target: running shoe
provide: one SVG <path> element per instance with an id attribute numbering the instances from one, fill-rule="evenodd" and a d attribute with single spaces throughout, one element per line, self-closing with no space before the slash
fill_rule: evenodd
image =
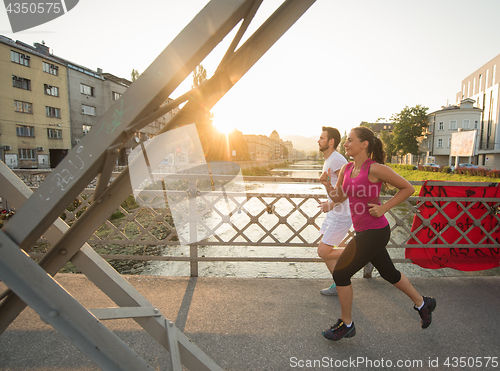
<path id="1" fill-rule="evenodd" d="M 320 290 L 320 292 L 322 295 L 331 296 L 338 296 L 337 288 L 336 287 L 335 283 L 328 288 Z"/>
<path id="2" fill-rule="evenodd" d="M 354 322 L 352 323 L 351 327 L 347 327 L 344 322 L 340 319 L 338 319 L 338 322 L 328 330 L 322 332 L 323 336 L 327 339 L 334 341 L 337 341 L 343 338 L 349 338 L 353 337 L 356 333 Z"/>
<path id="3" fill-rule="evenodd" d="M 420 310 L 415 306 L 414 305 L 414 309 L 418 311 L 421 318 L 421 326 L 423 329 L 428 328 L 432 321 L 432 310 L 433 312 L 436 306 L 436 302 L 435 298 L 431 297 L 423 297 L 424 301 L 424 305 Z"/>

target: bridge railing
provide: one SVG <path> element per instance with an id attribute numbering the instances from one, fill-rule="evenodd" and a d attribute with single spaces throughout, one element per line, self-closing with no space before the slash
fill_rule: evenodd
<path id="1" fill-rule="evenodd" d="M 319 257 L 265 256 L 199 256 L 200 247 L 216 246 L 278 247 L 317 247 L 321 237 L 319 231 L 324 215 L 317 206 L 327 198 L 323 188 L 319 183 L 314 193 L 256 192 L 250 190 L 246 192 L 200 192 L 200 183 L 204 181 L 198 176 L 182 175 L 182 183 L 177 190 L 169 190 L 169 196 L 180 201 L 184 200 L 184 210 L 180 210 L 182 202 L 177 203 L 174 211 L 183 218 L 174 220 L 170 207 L 156 208 L 140 206 L 132 194 L 91 237 L 88 241 L 105 259 L 137 261 L 176 261 L 189 262 L 191 276 L 197 276 L 199 262 L 286 262 L 291 263 L 322 262 Z M 475 247 L 468 234 L 475 227 L 482 229 L 481 247 L 498 249 L 500 245 L 494 234 L 498 229 L 500 198 L 417 197 L 411 197 L 385 214 L 391 226 L 391 238 L 387 248 L 393 249 L 416 248 L 441 248 L 456 249 Z M 87 188 L 61 216 L 69 225 L 73 224 L 92 202 L 93 190 Z M 245 184 L 268 182 L 280 183 L 295 182 L 317 183 L 316 180 L 275 177 L 244 177 Z M 445 225 L 436 226 L 427 218 L 422 217 L 420 211 L 424 204 L 445 215 L 446 221 Z M 428 182 L 427 185 L 481 187 L 496 185 L 487 183 Z M 189 254 L 165 254 L 164 247 L 189 246 Z M 456 230 L 458 238 L 452 243 L 443 240 L 441 235 L 448 230 Z M 449 217 L 443 211 L 452 202 L 459 209 L 455 217 Z M 420 242 L 419 237 L 423 228 L 434 237 L 426 243 Z M 487 216 L 492 216 L 496 224 L 493 228 L 486 229 L 482 222 Z M 143 191 L 140 197 L 163 197 L 156 191 Z M 472 222 L 465 226 L 457 220 L 466 215 Z M 471 209 L 485 209 L 481 216 L 472 216 Z M 411 263 L 410 259 L 394 258 L 394 263 Z M 412 231 L 412 224 L 416 217 L 422 224 Z M 345 245 L 353 235 L 352 229 L 341 244 Z M 213 176 L 212 180 L 224 180 L 225 176 Z M 421 186 L 425 182 L 410 182 L 415 186 Z M 190 237 L 197 236 L 196 242 L 189 243 Z M 32 252 L 32 257 L 40 257 L 42 253 Z M 383 202 L 392 196 L 380 196 Z M 408 245 L 409 239 L 414 244 Z"/>

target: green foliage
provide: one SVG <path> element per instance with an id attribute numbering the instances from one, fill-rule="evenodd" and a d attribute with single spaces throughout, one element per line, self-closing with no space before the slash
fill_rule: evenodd
<path id="1" fill-rule="evenodd" d="M 207 71 L 200 63 L 195 69 L 193 73 L 193 83 L 192 88 L 195 88 L 199 86 L 206 80 L 207 80 Z"/>
<path id="2" fill-rule="evenodd" d="M 347 139 L 347 134 L 345 130 L 343 137 L 342 135 L 341 141 L 338 148 L 337 149 L 339 153 L 343 155 L 343 156 L 347 158 L 345 149 L 344 144 L 345 143 Z"/>
<path id="3" fill-rule="evenodd" d="M 451 173 L 452 171 L 451 167 L 449 166 L 444 166 L 442 170 L 443 173 Z"/>
<path id="4" fill-rule="evenodd" d="M 131 73 L 131 81 L 133 82 L 138 79 L 138 78 L 140 75 L 139 71 L 134 69 L 133 69 Z"/>
<path id="5" fill-rule="evenodd" d="M 392 169 L 396 171 L 399 170 L 409 170 L 414 171 L 412 170 L 417 170 L 417 167 L 413 165 L 405 164 L 388 164 L 390 163 L 386 164 L 392 168 Z"/>
<path id="6" fill-rule="evenodd" d="M 242 169 L 242 175 L 245 176 L 270 176 L 272 175 L 271 170 L 278 167 L 285 167 L 288 165 L 288 161 L 283 163 L 277 164 L 271 164 L 264 166 L 254 166 L 250 168 L 246 168 Z"/>
<path id="7" fill-rule="evenodd" d="M 421 136 L 423 129 L 428 126 L 427 112 L 429 108 L 418 105 L 414 107 L 410 107 L 406 106 L 401 112 L 392 116 L 391 121 L 394 126 L 392 141 L 395 143 L 394 148 L 396 151 L 400 151 L 402 155 L 409 153 L 417 155 L 419 147 L 417 138 Z"/>
<path id="8" fill-rule="evenodd" d="M 382 130 L 380 136 L 381 141 L 384 143 L 384 147 L 387 155 L 387 161 L 391 161 L 392 157 L 396 155 L 396 151 L 397 152 L 395 143 L 393 139 L 393 135 L 387 130 Z"/>

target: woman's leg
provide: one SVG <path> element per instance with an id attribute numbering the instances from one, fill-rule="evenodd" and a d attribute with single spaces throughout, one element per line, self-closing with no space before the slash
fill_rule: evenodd
<path id="1" fill-rule="evenodd" d="M 352 311 L 353 293 L 352 285 L 348 286 L 337 286 L 337 289 L 339 300 L 341 307 L 341 314 L 340 318 L 344 323 L 349 324 L 353 321 L 351 315 Z"/>
<path id="2" fill-rule="evenodd" d="M 414 302 L 415 306 L 420 307 L 423 303 L 423 298 L 416 290 L 405 275 L 401 273 L 401 278 L 398 282 L 394 284 L 394 286 L 404 293 Z"/>

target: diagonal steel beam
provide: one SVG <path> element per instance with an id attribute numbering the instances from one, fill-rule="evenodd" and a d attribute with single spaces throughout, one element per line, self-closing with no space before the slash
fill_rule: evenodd
<path id="1" fill-rule="evenodd" d="M 72 257 L 76 264 L 85 269 L 87 276 L 120 305 L 125 306 L 145 301 L 138 293 L 132 293 L 120 283 L 120 278 L 105 274 L 106 268 L 89 247 L 80 248 L 88 238 L 132 191 L 129 179 L 128 167 L 111 185 L 106 186 L 109 170 L 107 158 L 112 158 L 115 146 L 127 141 L 137 128 L 147 124 L 148 117 L 153 117 L 161 110 L 160 106 L 180 83 L 242 18 L 244 21 L 215 75 L 205 84 L 189 94 L 189 101 L 161 132 L 193 122 L 219 101 L 222 97 L 293 24 L 316 0 L 287 0 L 236 52 L 234 49 L 262 0 L 212 0 L 165 50 L 103 117 L 102 121 L 66 158 L 53 173 L 18 211 L 4 228 L 0 240 L 9 248 L 2 251 L 8 254 L 0 254 L 0 265 L 13 274 L 7 284 L 36 310 L 42 312 L 66 299 L 49 276 L 45 275 L 43 280 L 52 291 L 35 292 L 30 287 L 43 271 L 54 274 Z M 40 262 L 40 267 L 24 276 L 19 268 L 23 264 L 32 265 L 23 251 L 13 247 L 29 248 L 91 180 L 100 172 L 103 178 L 99 185 L 99 196 L 79 220 L 59 240 Z M 191 343 L 187 337 L 175 328 L 165 331 L 168 321 L 161 316 L 135 319 L 168 350 L 176 342 L 179 349 L 170 349 L 177 368 L 180 361 L 191 370 L 221 370 L 218 366 Z M 10 293 L 0 306 L 0 325 L 5 326 L 26 306 L 16 295 Z M 121 367 L 115 353 L 119 346 L 111 346 L 109 359 L 99 358 L 99 354 L 93 355 L 110 369 Z M 70 330 L 85 338 L 78 344 L 88 344 L 93 342 L 92 335 L 80 327 Z M 70 313 L 64 313 L 70 319 L 61 327 L 61 333 L 72 326 Z M 85 321 L 89 313 L 84 308 L 77 310 Z M 126 363 L 142 370 L 143 364 Z M 96 324 L 97 331 L 104 331 Z M 110 345 L 115 341 L 110 336 Z M 119 286 L 118 294 L 114 291 Z"/>
<path id="2" fill-rule="evenodd" d="M 100 367 L 107 370 L 152 370 L 141 358 L 82 306 L 40 267 L 4 233 L 0 230 L 0 279 L 41 316 L 43 320 L 51 325 L 74 343 L 80 350 L 86 354 Z"/>
<path id="3" fill-rule="evenodd" d="M 132 134 L 126 130 L 130 123 L 157 110 L 168 97 L 189 74 L 235 26 L 248 12 L 255 0 L 212 0 L 205 7 L 155 60 L 141 76 L 103 116 L 100 124 L 93 128 L 84 138 L 66 157 L 40 186 L 35 193 L 12 218 L 11 223 L 4 227 L 4 232 L 23 249 L 33 246 L 36 241 L 91 180 L 101 172 L 107 150 L 112 145 L 126 142 Z"/>
<path id="4" fill-rule="evenodd" d="M 316 0 L 288 0 L 238 49 L 224 67 L 198 90 L 192 92 L 195 97 L 185 104 L 181 111 L 175 115 L 160 133 L 167 131 L 176 126 L 180 126 L 191 123 L 206 112 L 206 107 L 211 108 L 265 53 L 302 14 L 313 4 Z M 121 173 L 103 192 L 79 219 L 75 222 L 73 226 L 52 248 L 41 261 L 40 265 L 49 272 L 56 272 L 63 267 L 66 263 L 88 239 L 91 234 L 111 215 L 123 200 L 133 193 L 130 183 L 129 169 L 127 166 Z M 10 323 L 24 307 L 18 306 L 14 311 L 9 304 L 0 305 L 0 325 L 3 317 L 5 322 Z M 7 312 L 11 313 L 8 317 L 4 316 Z M 65 253 L 61 254 L 62 249 Z"/>
<path id="5" fill-rule="evenodd" d="M 58 250 L 59 256 L 45 261 L 42 265 L 46 272 L 53 276 L 70 258 L 71 262 L 114 302 L 122 307 L 130 307 L 148 311 L 153 308 L 152 304 L 102 258 L 85 242 L 82 247 L 77 250 L 76 254 L 70 253 L 65 249 Z M 131 317 L 162 346 L 171 353 L 172 362 L 176 359 L 175 355 L 178 354 L 178 360 L 190 370 L 209 371 L 221 371 L 220 367 L 216 364 L 203 352 L 158 311 L 156 314 L 153 310 L 153 315 L 149 317 Z M 3 185 L 2 190 L 2 196 L 9 200 L 14 208 L 20 207 L 33 192 L 2 162 L 0 163 L 0 179 Z M 4 331 L 21 310 L 26 307 L 26 303 L 18 296 L 12 293 L 0 303 L 0 333 Z M 45 236 L 48 241 L 55 244 L 70 228 L 59 218 L 48 230 Z M 22 274 L 17 279 L 17 285 L 21 284 L 25 285 L 24 291 L 28 290 L 30 283 L 29 277 Z M 172 344 L 171 338 L 177 339 L 178 344 Z M 29 296 L 32 301 L 35 293 L 31 292 Z M 28 264 L 34 264 L 28 257 Z M 9 272 L 0 272 L 5 273 L 10 277 Z M 42 296 L 36 300 L 43 300 Z M 92 352 L 89 356 L 95 356 Z M 95 313 L 99 314 L 99 310 Z"/>

